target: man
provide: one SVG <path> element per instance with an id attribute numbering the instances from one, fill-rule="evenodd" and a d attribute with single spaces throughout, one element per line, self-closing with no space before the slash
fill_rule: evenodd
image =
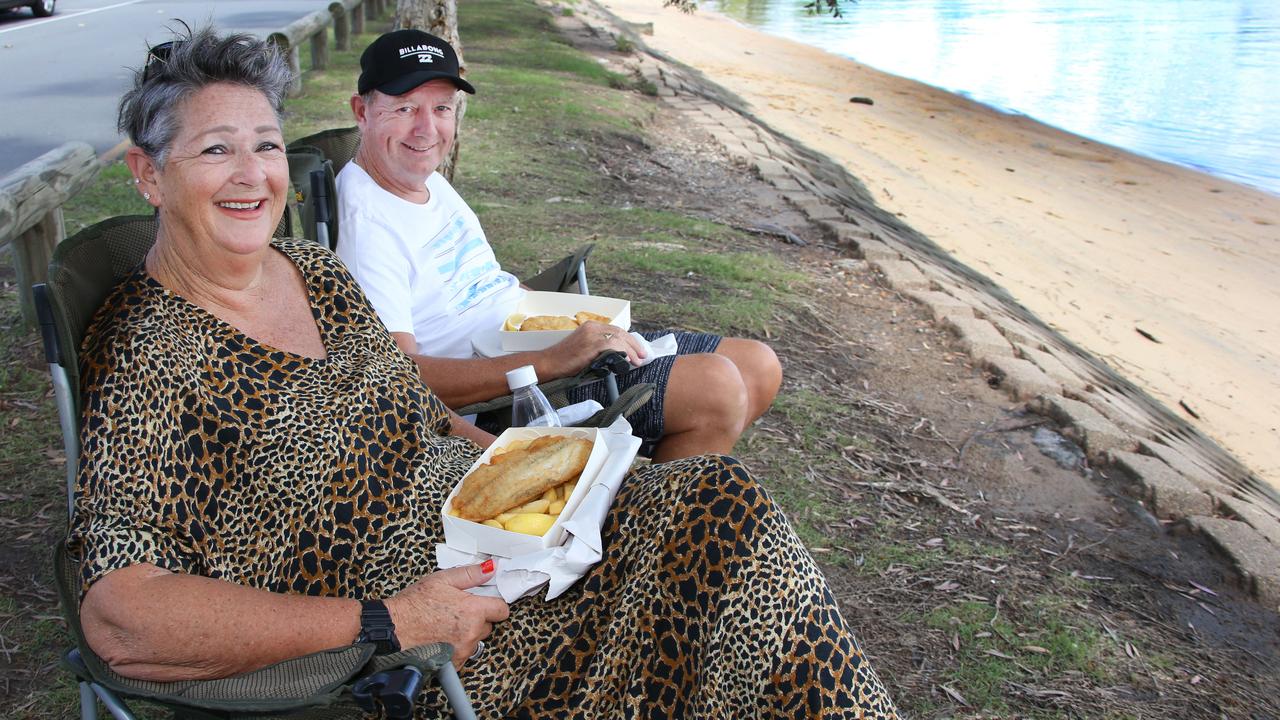
<path id="1" fill-rule="evenodd" d="M 533 365 L 541 381 L 575 374 L 606 349 L 624 352 L 633 364 L 642 358 L 641 344 L 621 329 L 596 322 L 584 323 L 565 340 L 545 350 L 487 358 L 473 357 L 471 338 L 476 332 L 498 327 L 513 312 L 524 291 L 515 277 L 502 271 L 474 213 L 436 170 L 449 153 L 455 136 L 459 91 L 476 92 L 460 75 L 456 53 L 444 40 L 417 30 L 398 30 L 379 37 L 362 53 L 358 90 L 350 103 L 363 137 L 358 152 L 337 177 L 341 237 L 337 249 L 401 348 L 415 360 L 426 383 L 452 408 L 508 393 L 504 372 L 523 365 Z M 630 418 L 637 435 L 656 443 L 653 460 L 662 461 L 710 452 L 728 453 L 746 426 L 768 409 L 781 383 L 781 369 L 773 350 L 758 341 L 694 333 L 678 333 L 678 355 L 659 358 L 620 377 L 620 390 L 642 381 L 657 384 L 653 400 Z M 570 392 L 572 402 L 592 397 L 606 404 L 603 381 Z"/>

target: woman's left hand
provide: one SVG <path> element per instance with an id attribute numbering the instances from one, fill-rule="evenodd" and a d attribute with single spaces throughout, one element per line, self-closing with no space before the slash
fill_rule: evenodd
<path id="1" fill-rule="evenodd" d="M 447 642 L 454 648 L 453 663 L 460 670 L 477 650 L 480 642 L 490 634 L 495 623 L 506 620 L 509 615 L 509 606 L 500 598 L 473 595 L 466 590 L 481 585 L 491 577 L 494 571 L 493 561 L 438 571 L 423 578 L 384 602 L 392 617 L 401 646 L 406 648 L 436 642 Z"/>

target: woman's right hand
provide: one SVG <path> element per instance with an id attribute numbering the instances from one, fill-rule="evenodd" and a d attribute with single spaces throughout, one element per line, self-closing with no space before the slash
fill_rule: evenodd
<path id="1" fill-rule="evenodd" d="M 396 629 L 396 634 L 402 647 L 407 648 L 435 642 L 447 642 L 454 647 L 453 663 L 459 671 L 476 650 L 480 641 L 490 634 L 495 623 L 506 620 L 509 614 L 509 606 L 500 598 L 473 595 L 465 590 L 482 584 L 493 575 L 493 566 L 487 562 L 438 571 L 419 580 L 385 602 Z M 489 572 L 484 572 L 484 565 L 489 565 Z"/>

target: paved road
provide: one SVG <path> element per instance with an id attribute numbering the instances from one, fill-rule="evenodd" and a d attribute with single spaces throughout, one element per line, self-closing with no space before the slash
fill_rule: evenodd
<path id="1" fill-rule="evenodd" d="M 165 25 L 179 17 L 193 26 L 210 20 L 221 29 L 249 32 L 263 37 L 300 17 L 328 5 L 328 0 L 236 0 L 217 2 L 187 0 L 59 0 L 55 16 L 35 20 L 26 8 L 0 16 L 0 176 L 70 139 L 88 142 L 100 153 L 117 145 L 123 139 L 115 130 L 115 109 L 133 68 L 141 63 L 149 46 L 171 37 Z"/>

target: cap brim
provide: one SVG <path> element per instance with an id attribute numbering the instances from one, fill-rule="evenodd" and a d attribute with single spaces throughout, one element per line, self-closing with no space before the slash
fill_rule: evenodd
<path id="1" fill-rule="evenodd" d="M 376 89 L 385 94 L 395 96 L 407 93 L 427 82 L 437 79 L 448 79 L 459 89 L 470 94 L 475 94 L 475 88 L 464 79 L 448 73 L 437 71 L 421 71 L 402 76 L 386 83 Z"/>

